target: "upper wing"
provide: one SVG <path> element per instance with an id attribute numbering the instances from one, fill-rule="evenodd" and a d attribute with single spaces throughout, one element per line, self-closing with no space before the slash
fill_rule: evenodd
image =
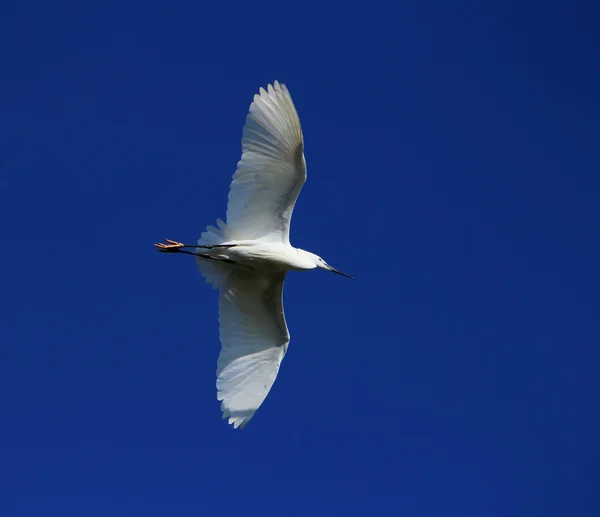
<path id="1" fill-rule="evenodd" d="M 289 335 L 283 310 L 282 295 L 285 273 L 260 274 L 236 270 L 221 288 L 219 302 L 219 318 L 222 349 L 218 360 L 217 375 L 218 400 L 222 401 L 223 418 L 229 417 L 229 423 L 236 427 L 245 426 L 266 397 L 274 382 L 289 342 Z"/>
<path id="2" fill-rule="evenodd" d="M 227 212 L 227 225 L 233 239 L 252 239 L 277 242 L 289 243 L 289 226 L 296 199 L 306 179 L 306 165 L 303 153 L 303 138 L 299 119 L 287 87 L 275 81 L 274 86 L 268 85 L 268 92 L 261 88 L 250 107 L 243 132 L 242 145 L 242 155 L 231 183 Z"/>

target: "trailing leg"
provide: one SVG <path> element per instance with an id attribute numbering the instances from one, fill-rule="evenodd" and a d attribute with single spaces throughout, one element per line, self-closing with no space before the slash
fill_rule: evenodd
<path id="1" fill-rule="evenodd" d="M 161 243 L 155 244 L 155 247 L 161 252 L 184 252 L 181 248 L 195 248 L 208 249 L 208 250 L 216 248 L 230 248 L 236 246 L 236 244 L 215 244 L 193 245 L 186 245 L 177 241 L 174 241 L 169 239 L 165 239 L 167 244 Z M 185 252 L 189 254 L 191 252 Z"/>

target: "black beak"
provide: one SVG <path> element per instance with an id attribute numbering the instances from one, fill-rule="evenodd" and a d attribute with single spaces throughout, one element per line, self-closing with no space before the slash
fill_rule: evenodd
<path id="1" fill-rule="evenodd" d="M 345 277 L 350 279 L 354 280 L 355 278 L 336 269 L 330 266 L 329 265 L 330 270 L 329 268 L 330 271 Z"/>

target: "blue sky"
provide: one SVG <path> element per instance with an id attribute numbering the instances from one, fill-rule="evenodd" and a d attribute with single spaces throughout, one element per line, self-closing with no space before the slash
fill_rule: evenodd
<path id="1" fill-rule="evenodd" d="M 279 515 L 523 516 L 592 515 L 599 511 L 599 288 L 600 119 L 597 8 L 582 2 L 562 7 L 540 2 L 480 6 L 481 2 L 405 2 L 391 10 L 354 10 L 349 6 L 207 6 L 200 2 L 164 3 L 125 0 L 118 3 L 4 2 L 0 8 L 0 217 L 2 221 L 0 387 L 0 515 L 11 517 Z M 358 278 L 353 282 L 322 271 L 289 274 L 284 303 L 293 339 L 272 392 L 245 431 L 233 431 L 222 421 L 214 390 L 218 340 L 215 292 L 205 285 L 189 257 L 158 255 L 151 245 L 166 237 L 190 242 L 225 212 L 227 189 L 239 156 L 242 124 L 254 92 L 276 79 L 288 84 L 300 115 L 306 142 L 308 180 L 293 217 L 292 241 Z"/>

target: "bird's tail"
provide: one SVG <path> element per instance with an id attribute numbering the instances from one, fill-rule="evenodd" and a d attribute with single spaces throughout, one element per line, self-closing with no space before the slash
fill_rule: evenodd
<path id="1" fill-rule="evenodd" d="M 196 263 L 204 279 L 215 288 L 218 288 L 224 284 L 232 273 L 232 268 L 230 264 L 200 257 L 196 257 Z M 205 245 L 209 244 L 216 245 L 225 243 L 230 240 L 228 228 L 225 222 L 218 218 L 217 223 L 217 227 L 208 225 L 206 231 L 202 233 L 197 245 Z"/>

